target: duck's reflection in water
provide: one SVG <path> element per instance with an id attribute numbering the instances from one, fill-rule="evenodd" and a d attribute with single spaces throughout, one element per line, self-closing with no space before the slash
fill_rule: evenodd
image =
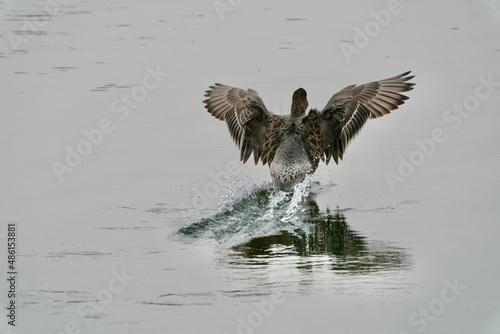
<path id="1" fill-rule="evenodd" d="M 403 269 L 412 265 L 411 257 L 404 249 L 389 242 L 370 240 L 358 232 L 350 228 L 343 213 L 338 208 L 334 213 L 328 210 L 321 212 L 313 198 L 309 197 L 307 201 L 307 205 L 302 218 L 307 229 L 283 230 L 276 234 L 256 237 L 244 243 L 232 247 L 236 257 L 232 257 L 232 265 L 237 261 L 239 265 L 264 265 L 277 258 L 293 257 L 300 268 L 305 269 L 319 262 L 323 264 L 328 263 L 330 269 L 338 273 L 351 274 L 366 274 L 378 271 Z"/>

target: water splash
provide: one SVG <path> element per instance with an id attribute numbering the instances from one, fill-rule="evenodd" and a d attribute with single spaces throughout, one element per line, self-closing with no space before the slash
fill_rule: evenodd
<path id="1" fill-rule="evenodd" d="M 278 192 L 272 189 L 270 184 L 258 186 L 245 184 L 238 181 L 229 183 L 220 196 L 219 212 L 211 217 L 204 218 L 188 226 L 183 227 L 179 232 L 183 236 L 202 240 L 215 240 L 224 245 L 223 249 L 232 250 L 229 254 L 225 252 L 220 261 L 236 269 L 255 268 L 260 265 L 269 268 L 270 262 L 278 266 L 280 273 L 284 267 L 303 270 L 313 266 L 317 268 L 327 268 L 343 275 L 363 275 L 377 273 L 383 274 L 396 270 L 404 270 L 412 265 L 412 259 L 405 250 L 389 242 L 370 240 L 349 226 L 343 213 L 338 207 L 333 212 L 328 208 L 321 210 L 314 199 L 319 183 L 308 177 L 301 183 L 295 186 L 293 193 Z M 327 275 L 326 282 L 330 282 L 331 276 Z"/>
<path id="2" fill-rule="evenodd" d="M 256 192 L 259 188 L 256 184 L 246 184 L 243 180 L 239 179 L 234 179 L 223 185 L 219 197 L 217 208 L 219 212 L 231 210 L 236 203 L 241 200 L 252 195 L 252 193 Z M 268 188 L 267 184 L 261 187 L 264 188 Z"/>
<path id="3" fill-rule="evenodd" d="M 195 223 L 184 227 L 180 230 L 181 234 L 197 238 L 212 238 L 222 243 L 240 242 L 251 237 L 266 235 L 285 230 L 292 232 L 298 229 L 306 229 L 310 228 L 304 224 L 301 218 L 307 207 L 306 202 L 311 193 L 311 188 L 316 182 L 309 176 L 303 182 L 295 186 L 293 193 L 287 193 L 273 190 L 269 182 L 260 186 L 254 184 L 249 185 L 240 180 L 232 180 L 223 188 L 219 197 L 218 213 L 211 217 L 202 219 Z"/>

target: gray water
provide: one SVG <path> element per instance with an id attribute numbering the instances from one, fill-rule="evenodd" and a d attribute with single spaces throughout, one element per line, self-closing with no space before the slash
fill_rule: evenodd
<path id="1" fill-rule="evenodd" d="M 500 247 L 499 202 L 500 7 L 497 1 L 401 1 L 398 6 L 385 1 L 336 2 L 202 1 L 148 1 L 56 1 L 44 11 L 36 1 L 5 1 L 1 3 L 0 58 L 0 210 L 1 298 L 3 311 L 1 333 L 442 333 L 500 333 Z M 410 69 L 416 85 L 404 106 L 382 119 L 370 120 L 348 148 L 342 163 L 323 165 L 290 195 L 271 190 L 268 167 L 238 163 L 239 154 L 224 124 L 206 114 L 202 103 L 204 91 L 215 82 L 257 90 L 271 111 L 284 114 L 289 110 L 292 92 L 299 87 L 307 89 L 310 107 L 322 108 L 333 93 L 348 85 L 390 77 Z M 17 223 L 17 315 L 15 328 L 7 324 L 7 223 Z M 357 35 L 371 28 L 368 42 Z"/>

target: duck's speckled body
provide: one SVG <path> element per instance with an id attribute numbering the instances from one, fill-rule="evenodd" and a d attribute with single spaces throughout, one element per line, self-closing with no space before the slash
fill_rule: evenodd
<path id="1" fill-rule="evenodd" d="M 332 156 L 336 163 L 341 159 L 348 143 L 359 131 L 368 119 L 380 117 L 397 108 L 408 98 L 400 93 L 412 90 L 414 84 L 406 82 L 414 77 L 407 72 L 394 77 L 361 85 L 351 85 L 333 95 L 325 107 L 320 111 L 313 109 L 306 115 L 308 105 L 306 91 L 300 87 L 293 93 L 291 115 L 275 115 L 268 111 L 259 95 L 252 89 L 244 90 L 220 84 L 211 87 L 206 93 L 205 107 L 215 117 L 226 122 L 232 138 L 241 150 L 241 160 L 245 163 L 253 152 L 255 164 L 260 160 L 264 164 L 269 164 L 274 187 L 278 190 L 289 191 L 307 175 L 313 173 L 322 159 L 328 164 Z"/>
<path id="2" fill-rule="evenodd" d="M 277 189 L 283 190 L 285 191 L 292 190 L 295 185 L 303 180 L 306 174 L 313 173 L 316 168 L 311 162 L 305 150 L 303 141 L 300 134 L 294 126 L 283 136 L 281 144 L 276 151 L 274 159 L 270 164 L 270 172 L 273 179 L 273 186 Z"/>

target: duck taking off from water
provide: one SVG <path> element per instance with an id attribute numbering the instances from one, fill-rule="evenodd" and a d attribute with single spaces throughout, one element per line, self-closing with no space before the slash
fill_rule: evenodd
<path id="1" fill-rule="evenodd" d="M 414 83 L 406 82 L 413 78 L 409 71 L 393 77 L 360 85 L 350 85 L 333 95 L 322 110 L 312 109 L 306 114 L 308 104 L 306 91 L 302 88 L 297 89 L 293 95 L 290 115 L 275 115 L 269 111 L 256 91 L 252 89 L 245 90 L 217 83 L 206 91 L 205 109 L 217 119 L 224 120 L 234 141 L 241 151 L 240 157 L 244 164 L 253 152 L 255 164 L 260 161 L 269 165 L 274 188 L 281 191 L 290 191 L 308 175 L 314 173 L 321 159 L 327 164 L 333 159 L 338 165 L 348 144 L 359 131 L 368 119 L 381 117 L 398 108 L 408 97 L 399 93 L 413 90 Z"/>

